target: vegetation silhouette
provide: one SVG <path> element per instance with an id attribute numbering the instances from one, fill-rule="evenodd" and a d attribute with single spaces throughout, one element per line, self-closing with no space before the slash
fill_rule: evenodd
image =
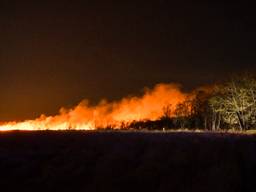
<path id="1" fill-rule="evenodd" d="M 193 92 L 193 96 L 188 97 L 184 102 L 178 104 L 173 112 L 171 105 L 166 105 L 163 109 L 163 115 L 158 119 L 154 121 L 148 120 L 135 121 L 128 123 L 123 123 L 121 128 L 124 129 L 147 130 L 168 130 L 185 129 L 194 130 L 196 129 L 208 131 L 219 131 L 223 130 L 244 131 L 251 129 L 255 129 L 256 125 L 256 79 L 251 75 L 234 76 L 229 81 L 216 85 L 210 89 L 199 89 Z"/>

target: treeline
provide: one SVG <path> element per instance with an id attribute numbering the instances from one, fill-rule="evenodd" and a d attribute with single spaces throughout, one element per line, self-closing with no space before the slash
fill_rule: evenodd
<path id="1" fill-rule="evenodd" d="M 162 129 L 166 130 L 171 129 L 197 129 L 217 131 L 220 130 L 235 130 L 244 131 L 250 129 L 254 129 L 256 126 L 256 79 L 248 74 L 240 77 L 234 77 L 229 81 L 215 86 L 211 88 L 198 90 L 184 101 L 176 106 L 175 110 L 171 110 L 172 106 L 168 105 L 164 107 L 162 117 L 154 121 L 147 120 L 143 121 L 136 121 L 122 125 L 121 128 L 141 130 L 142 129 L 157 130 Z"/>

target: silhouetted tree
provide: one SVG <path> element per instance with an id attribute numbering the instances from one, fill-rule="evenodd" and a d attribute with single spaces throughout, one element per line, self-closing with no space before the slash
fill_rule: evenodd
<path id="1" fill-rule="evenodd" d="M 177 104 L 176 108 L 174 112 L 175 117 L 174 120 L 176 127 L 181 128 L 189 128 L 191 127 L 190 123 L 191 113 L 191 101 L 188 97 L 184 102 Z"/>
<path id="2" fill-rule="evenodd" d="M 191 115 L 194 122 L 194 127 L 197 128 L 203 128 L 207 129 L 208 123 L 208 95 L 205 91 L 201 90 L 197 90 L 199 91 L 196 91 L 195 96 L 191 102 Z"/>

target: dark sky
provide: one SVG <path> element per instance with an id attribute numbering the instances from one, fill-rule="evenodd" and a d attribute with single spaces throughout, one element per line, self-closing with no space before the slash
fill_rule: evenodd
<path id="1" fill-rule="evenodd" d="M 256 32 L 254 12 L 254 6 L 236 3 L 218 3 L 214 2 L 200 3 L 190 3 L 183 1 L 176 3 L 170 0 L 140 1 L 90 1 L 42 0 L 24 1 L 0 0 L 0 84 L 1 88 L 0 99 L 0 120 L 8 120 L 33 118 L 42 113 L 55 114 L 61 106 L 73 106 L 85 97 L 97 103 L 101 98 L 116 99 L 132 93 L 139 93 L 144 86 L 151 87 L 157 83 L 164 82 L 178 82 L 183 84 L 186 89 L 223 79 L 231 73 L 238 72 L 245 70 L 253 72 L 256 70 Z"/>

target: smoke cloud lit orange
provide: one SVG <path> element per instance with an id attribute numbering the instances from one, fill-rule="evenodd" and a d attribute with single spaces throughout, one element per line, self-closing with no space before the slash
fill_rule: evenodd
<path id="1" fill-rule="evenodd" d="M 130 122 L 134 120 L 155 120 L 162 116 L 164 106 L 170 105 L 172 110 L 174 110 L 177 104 L 183 101 L 187 96 L 187 94 L 182 92 L 177 84 L 158 84 L 152 90 L 146 89 L 143 96 L 137 97 L 127 97 L 115 102 L 109 102 L 102 100 L 97 106 L 91 106 L 88 100 L 84 100 L 75 107 L 70 109 L 61 108 L 59 114 L 55 116 L 48 116 L 42 115 L 38 118 L 34 120 L 29 120 L 22 122 L 12 122 L 2 123 L 0 126 L 0 131 L 15 130 L 87 130 L 91 130 L 99 128 L 103 128 L 109 125 L 119 128 L 122 122 Z"/>

